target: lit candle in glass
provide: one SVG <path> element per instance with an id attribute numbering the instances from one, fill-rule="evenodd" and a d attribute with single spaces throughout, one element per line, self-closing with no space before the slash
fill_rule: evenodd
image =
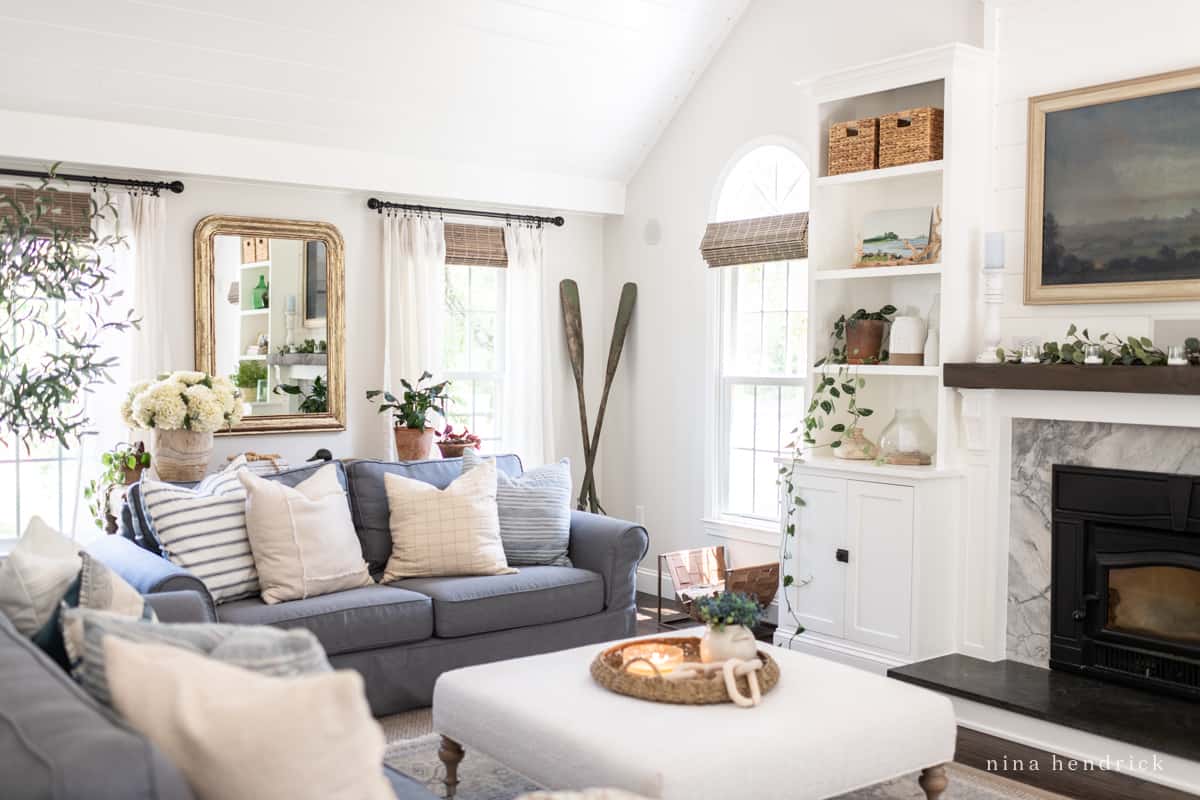
<path id="1" fill-rule="evenodd" d="M 1186 355 L 1184 346 L 1180 345 L 1170 345 L 1168 351 L 1167 364 L 1171 366 L 1184 366 L 1189 363 Z"/>
<path id="2" fill-rule="evenodd" d="M 622 650 L 624 668 L 629 673 L 642 676 L 653 677 L 657 675 L 667 675 L 684 662 L 684 650 L 680 647 L 659 642 L 649 642 L 651 643 L 630 645 Z"/>
<path id="3" fill-rule="evenodd" d="M 1084 364 L 1089 365 L 1099 365 L 1105 363 L 1101 354 L 1101 347 L 1097 344 L 1087 344 L 1085 347 L 1085 353 Z"/>

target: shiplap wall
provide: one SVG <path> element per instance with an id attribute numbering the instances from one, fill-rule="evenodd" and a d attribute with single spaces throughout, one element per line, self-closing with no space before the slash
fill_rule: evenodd
<path id="1" fill-rule="evenodd" d="M 1156 321 L 1166 345 L 1174 335 L 1161 324 L 1164 320 L 1197 319 L 1196 330 L 1200 330 L 1200 302 L 1140 303 L 1032 306 L 1023 305 L 1027 103 L 1030 96 L 1191 67 L 1200 66 L 1200 53 L 1194 33 L 1200 26 L 1200 3 L 1171 0 L 1147 0 L 1134 4 L 1117 0 L 1000 0 L 990 6 L 997 12 L 992 33 L 997 59 L 997 92 L 995 113 L 992 194 L 988 229 L 1006 231 L 1006 301 L 1001 312 L 1004 343 L 1011 347 L 1028 338 L 1061 339 L 1071 321 L 1096 333 L 1105 330 L 1122 335 L 1155 336 Z"/>

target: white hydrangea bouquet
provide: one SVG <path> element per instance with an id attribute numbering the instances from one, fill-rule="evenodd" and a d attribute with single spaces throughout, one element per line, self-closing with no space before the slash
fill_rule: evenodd
<path id="1" fill-rule="evenodd" d="M 132 387 L 121 408 L 123 419 L 130 428 L 149 429 L 153 432 L 154 469 L 161 480 L 186 482 L 200 480 L 204 475 L 212 452 L 214 432 L 232 426 L 241 420 L 243 413 L 240 390 L 227 377 L 215 377 L 199 371 L 177 371 L 159 376 L 156 380 L 140 382 Z"/>
<path id="2" fill-rule="evenodd" d="M 186 430 L 198 433 L 211 433 L 235 424 L 242 418 L 241 392 L 227 377 L 215 377 L 199 371 L 176 371 L 160 376 L 156 381 L 142 381 L 132 387 L 121 409 L 125 423 L 132 428 L 166 430 Z"/>

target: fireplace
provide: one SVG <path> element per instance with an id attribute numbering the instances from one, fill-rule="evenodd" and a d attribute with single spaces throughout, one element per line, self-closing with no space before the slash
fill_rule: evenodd
<path id="1" fill-rule="evenodd" d="M 1200 477 L 1073 466 L 1053 466 L 1052 508 L 1051 668 L 1068 670 L 1200 700 Z"/>

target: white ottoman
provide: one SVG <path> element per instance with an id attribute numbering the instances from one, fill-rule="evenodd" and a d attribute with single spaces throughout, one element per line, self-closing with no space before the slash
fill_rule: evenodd
<path id="1" fill-rule="evenodd" d="M 477 749 L 546 788 L 614 787 L 650 798 L 705 800 L 709 798 L 801 799 L 830 797 L 923 769 L 920 783 L 928 798 L 937 798 L 947 785 L 943 764 L 953 759 L 957 726 L 950 700 L 933 692 L 807 655 L 765 645 L 781 667 L 781 680 L 757 708 L 743 709 L 730 704 L 695 706 L 660 704 L 617 695 L 593 683 L 588 666 L 604 644 L 460 669 L 443 674 L 435 684 L 432 725 L 443 737 L 441 756 L 447 767 L 447 792 L 452 797 L 464 748 Z"/>

